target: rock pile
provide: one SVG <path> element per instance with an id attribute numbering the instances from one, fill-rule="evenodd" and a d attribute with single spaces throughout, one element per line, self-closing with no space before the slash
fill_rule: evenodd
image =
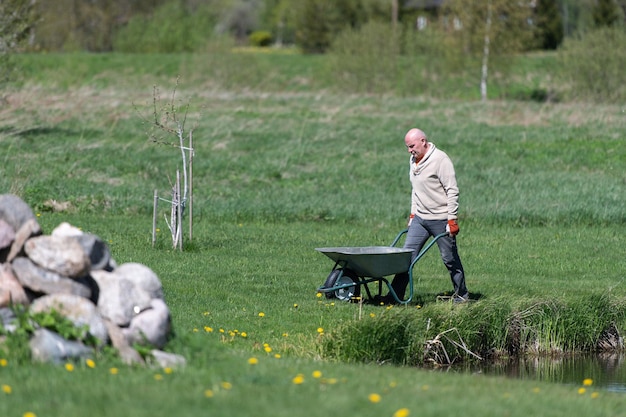
<path id="1" fill-rule="evenodd" d="M 16 325 L 15 306 L 22 305 L 32 313 L 55 311 L 79 327 L 85 327 L 97 342 L 95 350 L 109 344 L 115 347 L 126 364 L 143 363 L 143 359 L 132 346 L 137 344 L 151 349 L 158 366 L 184 365 L 184 358 L 162 351 L 172 333 L 170 313 L 165 301 L 162 286 L 158 277 L 150 268 L 138 263 L 116 265 L 105 242 L 95 235 L 86 233 L 68 223 L 62 223 L 48 235 L 44 235 L 31 208 L 16 195 L 5 194 L 0 197 L 0 324 L 8 332 L 14 331 Z M 66 340 L 56 333 L 40 328 L 35 331 L 29 343 L 33 360 L 59 362 L 93 355 L 93 348 L 77 341 Z"/>

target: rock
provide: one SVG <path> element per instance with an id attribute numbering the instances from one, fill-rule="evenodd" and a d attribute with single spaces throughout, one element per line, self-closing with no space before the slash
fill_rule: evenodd
<path id="1" fill-rule="evenodd" d="M 55 333 L 46 329 L 39 329 L 35 331 L 29 343 L 30 348 L 33 359 L 40 362 L 50 362 L 60 364 L 68 360 L 84 358 L 87 358 L 93 355 L 92 349 L 79 342 L 67 340 Z"/>
<path id="2" fill-rule="evenodd" d="M 99 340 L 102 344 L 106 344 L 109 340 L 107 330 L 104 321 L 100 316 L 94 303 L 87 299 L 82 297 L 70 294 L 53 294 L 38 298 L 31 304 L 31 312 L 35 313 L 55 310 L 63 316 L 73 322 L 76 327 L 87 326 L 90 334 Z"/>
<path id="3" fill-rule="evenodd" d="M 87 275 L 90 269 L 90 260 L 85 251 L 76 238 L 76 237 L 44 235 L 32 238 L 27 241 L 24 247 L 25 252 L 32 261 L 38 265 L 46 269 L 68 277 L 75 278 Z"/>
<path id="4" fill-rule="evenodd" d="M 92 292 L 89 286 L 77 280 L 62 276 L 57 273 L 46 270 L 34 264 L 29 258 L 23 257 L 18 257 L 12 261 L 12 269 L 20 284 L 36 293 L 51 294 L 63 293 L 70 294 L 87 298 L 91 298 Z"/>
<path id="5" fill-rule="evenodd" d="M 108 270 L 113 270 L 110 267 L 111 255 L 107 244 L 98 237 L 92 234 L 83 234 L 77 237 L 77 239 L 89 257 L 92 271 L 101 269 Z"/>
<path id="6" fill-rule="evenodd" d="M 186 360 L 183 356 L 179 355 L 158 350 L 152 350 L 151 353 L 157 365 L 162 368 L 171 368 L 182 367 L 186 366 Z"/>
<path id="7" fill-rule="evenodd" d="M 117 267 L 115 271 L 118 274 L 130 280 L 149 294 L 151 298 L 164 299 L 162 284 L 157 275 L 149 268 L 143 264 L 135 263 L 126 263 Z"/>
<path id="8" fill-rule="evenodd" d="M 139 364 L 145 364 L 145 362 L 139 353 L 129 345 L 123 333 L 119 327 L 109 320 L 104 320 L 113 348 L 114 347 L 118 352 L 120 357 L 124 363 L 128 365 Z"/>
<path id="9" fill-rule="evenodd" d="M 132 319 L 129 327 L 122 329 L 129 344 L 150 345 L 158 349 L 162 349 L 166 344 L 171 330 L 171 320 L 169 310 L 164 301 L 160 299 L 153 299 L 150 304 L 150 308 L 142 312 Z"/>
<path id="10" fill-rule="evenodd" d="M 12 269 L 9 264 L 0 264 L 0 307 L 9 307 L 13 305 L 23 305 L 28 306 L 30 302 L 24 289 L 13 273 Z"/>
<path id="11" fill-rule="evenodd" d="M 5 330 L 10 333 L 14 332 L 17 328 L 16 318 L 17 318 L 13 308 L 5 307 L 0 307 L 0 325 Z"/>
<path id="12" fill-rule="evenodd" d="M 30 219 L 23 224 L 19 229 L 16 234 L 15 239 L 11 247 L 11 249 L 7 258 L 7 261 L 10 262 L 19 255 L 24 253 L 24 246 L 26 241 L 32 237 L 41 235 L 42 231 L 40 226 L 36 220 Z"/>
<path id="13" fill-rule="evenodd" d="M 57 226 L 51 233 L 52 236 L 67 237 L 75 237 L 79 236 L 83 234 L 82 230 L 72 225 L 67 222 L 63 222 Z"/>
<path id="14" fill-rule="evenodd" d="M 127 327 L 135 316 L 141 312 L 149 308 L 152 297 L 145 291 L 130 280 L 118 273 L 118 269 L 111 272 L 102 270 L 92 271 L 91 275 L 97 284 L 99 289 L 98 303 L 97 304 L 98 310 L 103 317 L 110 320 L 118 326 Z"/>
<path id="15" fill-rule="evenodd" d="M 14 231 L 19 230 L 22 225 L 27 221 L 32 219 L 36 221 L 36 217 L 29 206 L 20 198 L 11 194 L 2 194 L 0 197 L 0 218 L 10 225 Z"/>
<path id="16" fill-rule="evenodd" d="M 0 219 L 0 250 L 5 249 L 10 247 L 12 243 L 15 238 L 15 230 L 6 222 L 2 219 Z"/>

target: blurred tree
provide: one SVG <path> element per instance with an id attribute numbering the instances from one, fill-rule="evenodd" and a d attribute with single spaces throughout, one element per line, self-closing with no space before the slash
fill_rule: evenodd
<path id="1" fill-rule="evenodd" d="M 526 49 L 531 43 L 533 35 L 532 29 L 528 22 L 532 16 L 532 9 L 528 3 L 505 0 L 449 0 L 444 5 L 442 28 L 453 40 L 455 49 L 466 58 L 467 63 L 466 68 L 470 70 L 475 69 L 480 75 L 480 94 L 483 101 L 487 99 L 487 88 L 490 69 L 492 73 L 497 68 L 500 73 L 505 73 L 511 62 L 511 57 L 517 52 Z"/>
<path id="2" fill-rule="evenodd" d="M 11 59 L 11 54 L 29 41 L 33 27 L 37 19 L 36 8 L 35 10 L 36 0 L 0 0 L 0 86 L 6 84 L 13 76 L 15 67 Z"/>
<path id="3" fill-rule="evenodd" d="M 538 48 L 546 50 L 555 50 L 561 43 L 563 39 L 563 24 L 557 2 L 553 0 L 537 0 L 534 19 L 535 27 L 535 37 Z"/>
<path id="4" fill-rule="evenodd" d="M 618 4 L 616 0 L 596 0 L 592 12 L 593 21 L 596 27 L 603 27 L 607 26 L 610 27 L 618 24 L 622 19 L 620 6 Z"/>

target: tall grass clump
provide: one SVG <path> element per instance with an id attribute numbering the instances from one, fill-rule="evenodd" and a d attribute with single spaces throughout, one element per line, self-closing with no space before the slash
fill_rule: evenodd
<path id="1" fill-rule="evenodd" d="M 558 54 L 562 73 L 569 82 L 568 94 L 575 100 L 588 100 L 596 102 L 603 102 L 620 103 L 626 100 L 626 52 L 626 30 L 622 27 L 605 27 L 586 34 L 581 38 L 566 39 Z"/>
<path id="2" fill-rule="evenodd" d="M 509 297 L 499 297 L 465 305 L 455 305 L 448 302 L 435 303 L 420 309 L 399 307 L 389 309 L 379 316 L 374 315 L 352 322 L 347 322 L 326 337 L 320 346 L 324 356 L 353 362 L 387 362 L 405 365 L 422 365 L 433 360 L 433 350 L 437 350 L 436 354 L 437 362 L 443 358 L 451 362 L 493 357 L 516 357 L 528 355 L 554 355 L 624 349 L 623 341 L 617 329 L 626 319 L 626 304 L 623 299 L 605 294 L 595 294 L 588 296 L 563 300 L 543 300 L 528 298 L 512 303 Z"/>

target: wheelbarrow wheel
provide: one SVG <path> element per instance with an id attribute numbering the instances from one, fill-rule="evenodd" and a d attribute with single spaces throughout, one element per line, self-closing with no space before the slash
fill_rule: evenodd
<path id="1" fill-rule="evenodd" d="M 332 291 L 326 293 L 326 298 L 331 299 L 336 298 L 342 301 L 352 301 L 360 296 L 360 287 L 358 284 L 358 277 L 354 272 L 348 269 L 335 269 L 330 274 L 324 284 L 325 289 L 326 288 L 350 284 L 354 284 L 354 285 Z"/>

